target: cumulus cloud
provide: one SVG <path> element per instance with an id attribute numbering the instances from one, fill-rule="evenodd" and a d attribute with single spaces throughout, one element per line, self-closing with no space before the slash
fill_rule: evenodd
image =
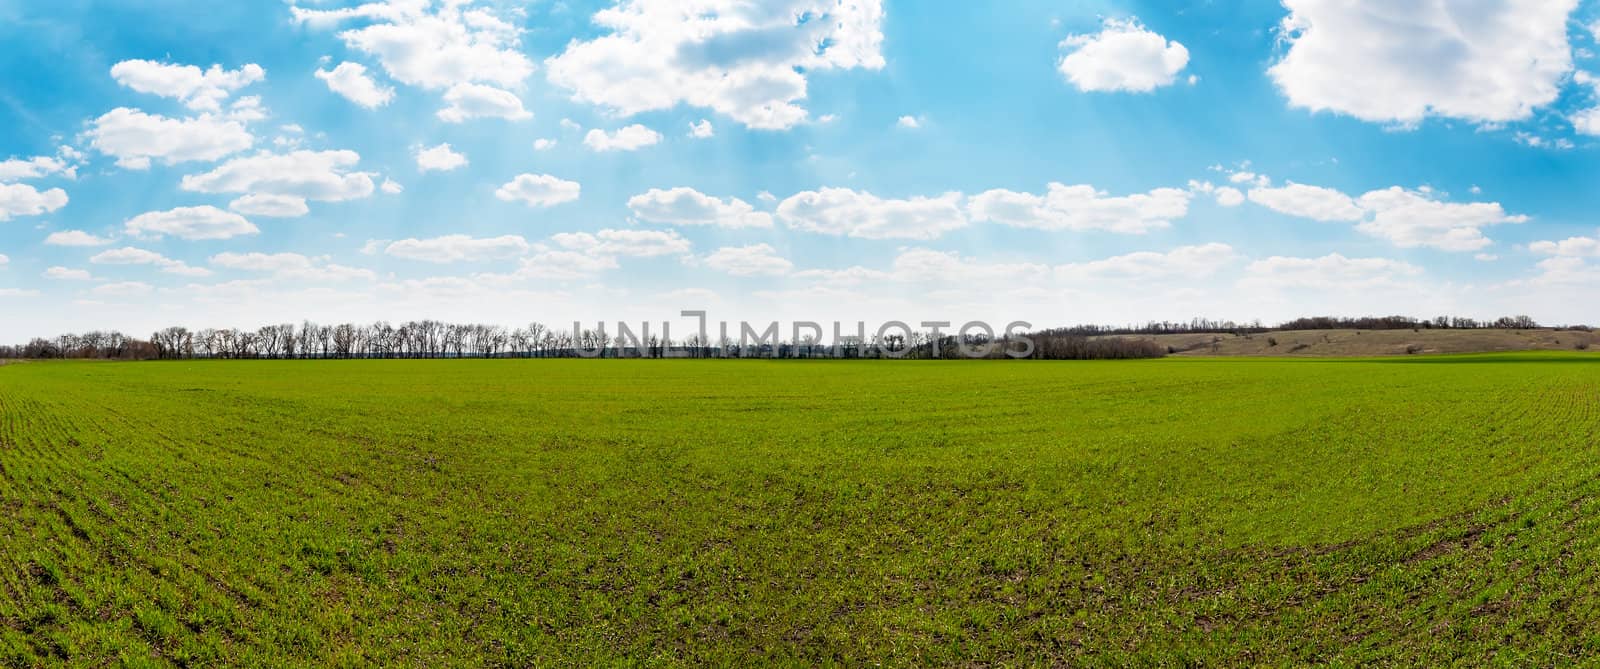
<path id="1" fill-rule="evenodd" d="M 860 68 L 876 70 L 885 65 L 881 52 L 883 8 L 880 0 L 792 0 L 781 3 L 749 3 L 736 0 L 709 0 L 689 4 L 676 0 L 624 0 L 593 15 L 594 24 L 610 32 L 590 40 L 574 40 L 562 54 L 546 60 L 550 82 L 571 90 L 576 100 L 595 104 L 624 115 L 668 109 L 681 104 L 717 111 L 744 125 L 764 129 L 786 129 L 805 121 L 809 112 L 798 104 L 807 94 L 807 77 L 811 72 Z"/>
<path id="2" fill-rule="evenodd" d="M 868 192 L 841 188 L 824 188 L 817 191 L 804 191 L 779 202 L 776 213 L 790 228 L 824 234 L 870 239 L 934 239 L 949 231 L 966 226 L 967 220 L 961 207 L 962 194 L 954 192 L 931 198 L 919 196 L 907 199 L 882 199 Z"/>
<path id="3" fill-rule="evenodd" d="M 1124 20 L 1106 19 L 1099 33 L 1069 36 L 1059 44 L 1063 54 L 1058 63 L 1058 69 L 1071 84 L 1083 91 L 1104 92 L 1148 92 L 1162 86 L 1171 85 L 1189 62 L 1189 51 L 1181 44 L 1147 29 L 1134 18 Z"/>
<path id="4" fill-rule="evenodd" d="M 703 262 L 707 267 L 736 276 L 746 277 L 753 276 L 775 276 L 788 273 L 793 267 L 792 262 L 780 256 L 774 248 L 766 243 L 746 246 L 720 248 L 706 257 Z"/>
<path id="5" fill-rule="evenodd" d="M 205 71 L 194 65 L 169 64 L 146 60 L 126 60 L 115 64 L 110 71 L 112 77 L 121 85 L 139 92 L 177 99 L 193 110 L 207 112 L 220 112 L 222 103 L 235 91 L 265 78 L 265 70 L 256 64 L 248 64 L 236 70 L 226 70 L 215 64 Z"/>
<path id="6" fill-rule="evenodd" d="M 659 143 L 662 138 L 661 134 L 643 125 L 633 124 L 616 130 L 610 133 L 597 129 L 592 129 L 585 135 L 584 144 L 597 152 L 620 151 L 632 151 Z"/>
<path id="7" fill-rule="evenodd" d="M 908 129 L 917 129 L 921 127 L 921 122 L 918 117 L 909 115 L 903 115 L 898 118 L 896 125 L 901 128 Z"/>
<path id="8" fill-rule="evenodd" d="M 509 120 L 524 120 L 532 118 L 533 114 L 525 109 L 521 100 L 514 94 L 505 90 L 481 84 L 462 83 L 451 87 L 442 98 L 449 105 L 437 113 L 438 118 L 449 123 L 461 123 L 472 118 L 499 118 Z"/>
<path id="9" fill-rule="evenodd" d="M 605 271 L 617 268 L 618 264 L 614 256 L 594 255 L 578 251 L 558 250 L 542 250 L 520 260 L 518 269 L 503 279 L 538 279 L 563 281 L 585 279 Z"/>
<path id="10" fill-rule="evenodd" d="M 48 245 L 71 247 L 90 247 L 109 245 L 113 240 L 101 237 L 80 230 L 67 230 L 50 233 L 43 242 Z"/>
<path id="11" fill-rule="evenodd" d="M 89 281 L 93 279 L 91 273 L 86 270 L 69 268 L 60 266 L 52 266 L 42 273 L 43 277 L 54 280 L 71 281 Z"/>
<path id="12" fill-rule="evenodd" d="M 973 196 L 969 208 L 975 221 L 988 221 L 1021 228 L 1080 231 L 1099 230 L 1128 234 L 1140 234 L 1169 227 L 1170 221 L 1186 216 L 1191 195 L 1186 189 L 1158 188 L 1147 193 L 1122 196 L 1111 196 L 1088 185 L 1065 185 L 1052 182 L 1043 196 L 1006 190 L 992 190 Z"/>
<path id="13" fill-rule="evenodd" d="M 988 263 L 964 257 L 957 253 L 921 248 L 909 248 L 901 251 L 892 263 L 888 275 L 894 281 L 921 283 L 940 283 L 973 285 L 1011 281 L 1036 283 L 1050 276 L 1050 267 L 1036 263 Z"/>
<path id="14" fill-rule="evenodd" d="M 519 202 L 536 207 L 547 207 L 578 200 L 582 189 L 578 182 L 564 180 L 550 175 L 522 174 L 498 188 L 495 194 L 498 199 L 510 202 Z"/>
<path id="15" fill-rule="evenodd" d="M 1368 192 L 1360 198 L 1360 205 L 1372 213 L 1372 219 L 1358 225 L 1357 229 L 1367 234 L 1387 240 L 1402 248 L 1428 247 L 1449 251 L 1475 251 L 1490 245 L 1491 241 L 1483 235 L 1481 228 L 1499 224 L 1527 222 L 1528 217 L 1508 214 L 1499 203 L 1451 203 L 1439 201 L 1427 193 L 1392 187 L 1385 190 Z"/>
<path id="16" fill-rule="evenodd" d="M 640 230 L 622 230 L 608 229 L 593 233 L 560 233 L 552 236 L 551 241 L 563 248 L 596 256 L 652 257 L 685 254 L 691 249 L 691 243 L 674 231 Z"/>
<path id="17" fill-rule="evenodd" d="M 1587 289 L 1600 282 L 1600 268 L 1586 258 L 1574 256 L 1559 256 L 1542 260 L 1535 265 L 1539 273 L 1530 279 L 1516 282 L 1512 285 L 1526 284 L 1533 285 L 1567 285 L 1580 286 Z"/>
<path id="18" fill-rule="evenodd" d="M 468 160 L 466 156 L 453 150 L 449 143 L 445 143 L 429 148 L 419 148 L 414 155 L 418 169 L 423 172 L 432 171 L 450 171 L 468 165 Z"/>
<path id="19" fill-rule="evenodd" d="M 1209 277 L 1238 260 L 1239 256 L 1230 245 L 1219 243 L 1179 247 L 1167 252 L 1137 252 L 1089 262 L 1057 266 L 1056 273 L 1057 278 L 1070 279 L 1150 280 L 1155 279 L 1193 279 Z"/>
<path id="20" fill-rule="evenodd" d="M 670 189 L 653 189 L 629 199 L 627 205 L 639 221 L 671 225 L 712 226 L 728 228 L 770 228 L 773 224 L 771 215 L 764 212 L 759 212 L 750 204 L 737 198 L 719 199 L 686 187 L 678 187 Z"/>
<path id="21" fill-rule="evenodd" d="M 1398 186 L 1368 192 L 1356 198 L 1333 189 L 1290 182 L 1282 187 L 1260 186 L 1249 190 L 1249 200 L 1280 213 L 1319 221 L 1356 223 L 1356 230 L 1386 240 L 1401 248 L 1425 247 L 1448 251 L 1477 251 L 1493 243 L 1481 231 L 1487 226 L 1527 222 L 1528 216 L 1508 214 L 1500 204 L 1491 202 L 1454 203 L 1441 200 L 1438 194 L 1427 188 L 1409 190 Z M 1251 174 L 1252 180 L 1261 183 L 1270 183 L 1268 179 Z"/>
<path id="22" fill-rule="evenodd" d="M 90 290 L 94 295 L 104 297 L 133 297 L 147 295 L 153 291 L 153 287 L 143 282 L 118 282 L 100 285 Z"/>
<path id="23" fill-rule="evenodd" d="M 176 119 L 145 113 L 137 109 L 117 108 L 97 118 L 86 133 L 91 146 L 102 153 L 116 158 L 118 166 L 128 169 L 147 169 L 154 159 L 168 165 L 193 161 L 212 162 L 253 146 L 254 138 L 242 122 L 209 115 L 186 119 Z"/>
<path id="24" fill-rule="evenodd" d="M 268 254 L 252 252 L 248 253 L 224 253 L 212 256 L 209 261 L 213 267 L 226 269 L 266 273 L 277 279 L 311 281 L 338 281 L 359 279 L 376 280 L 376 274 L 370 270 L 355 268 L 329 263 L 323 258 L 313 258 L 294 253 L 284 253 Z"/>
<path id="25" fill-rule="evenodd" d="M 69 200 L 67 193 L 59 187 L 41 191 L 28 184 L 14 184 L 0 183 L 0 221 L 5 221 L 18 216 L 34 216 L 53 212 L 65 206 Z"/>
<path id="26" fill-rule="evenodd" d="M 350 48 L 377 58 L 391 79 L 405 84 L 431 90 L 443 90 L 464 82 L 484 83 L 505 88 L 517 87 L 534 71 L 534 64 L 521 52 L 520 31 L 485 8 L 470 8 L 470 2 L 450 1 L 441 3 L 409 1 L 405 2 L 373 2 L 353 7 L 323 10 L 291 6 L 293 19 L 312 28 L 324 29 L 347 23 L 364 24 L 338 32 L 339 38 Z"/>
<path id="27" fill-rule="evenodd" d="M 28 159 L 12 158 L 0 162 L 0 182 L 34 179 L 58 174 L 70 179 L 76 178 L 76 165 L 65 157 L 36 156 Z M 71 151 L 66 146 L 62 148 Z"/>
<path id="28" fill-rule="evenodd" d="M 91 257 L 90 262 L 96 264 L 119 265 L 149 265 L 156 266 L 166 273 L 187 276 L 206 276 L 211 273 L 203 268 L 192 267 L 181 261 L 168 258 L 158 253 L 134 247 L 123 247 L 123 248 L 105 251 Z"/>
<path id="29" fill-rule="evenodd" d="M 1237 207 L 1246 201 L 1245 193 L 1231 186 L 1219 186 L 1209 181 L 1189 180 L 1189 189 L 1192 193 L 1211 195 L 1220 207 Z"/>
<path id="30" fill-rule="evenodd" d="M 457 234 L 428 239 L 405 239 L 390 243 L 384 249 L 384 253 L 394 257 L 432 263 L 468 262 L 511 259 L 527 254 L 531 247 L 522 236 L 508 235 L 491 238 L 478 238 Z"/>
<path id="31" fill-rule="evenodd" d="M 232 238 L 238 236 L 259 234 L 259 229 L 242 216 L 207 205 L 195 207 L 180 207 L 165 211 L 148 212 L 137 216 L 125 222 L 125 232 L 136 237 L 157 238 L 168 235 L 187 240 L 212 240 Z"/>
<path id="32" fill-rule="evenodd" d="M 331 91 L 364 108 L 375 109 L 386 105 L 393 99 L 395 92 L 392 87 L 379 86 L 368 73 L 364 65 L 351 62 L 343 62 L 330 71 L 318 69 L 314 74 L 318 79 L 323 80 Z"/>
<path id="33" fill-rule="evenodd" d="M 1333 189 L 1290 182 L 1286 186 L 1253 188 L 1248 193 L 1249 200 L 1255 203 L 1281 213 L 1325 222 L 1338 221 L 1352 222 L 1362 220 L 1367 214 L 1350 196 Z"/>
<path id="34" fill-rule="evenodd" d="M 1592 136 L 1600 136 L 1600 106 L 1593 106 L 1573 111 L 1568 118 L 1575 131 L 1580 134 Z M 1579 84 L 1588 87 L 1592 96 L 1600 97 L 1600 78 L 1588 72 L 1579 71 L 1574 74 L 1574 81 Z"/>
<path id="35" fill-rule="evenodd" d="M 1409 263 L 1383 258 L 1348 258 L 1336 252 L 1319 258 L 1306 258 L 1275 256 L 1250 263 L 1245 270 L 1246 278 L 1240 282 L 1245 285 L 1273 288 L 1368 288 L 1391 285 L 1404 278 L 1422 274 L 1422 269 Z"/>
<path id="36" fill-rule="evenodd" d="M 539 138 L 534 141 L 533 145 L 534 151 L 546 151 L 553 148 L 558 144 L 557 140 L 545 138 Z"/>
<path id="37" fill-rule="evenodd" d="M 305 199 L 293 196 L 274 194 L 248 194 L 234 200 L 229 205 L 229 209 L 244 215 L 284 218 L 302 217 L 310 212 Z"/>
<path id="38" fill-rule="evenodd" d="M 1537 241 L 1529 244 L 1529 250 L 1537 254 L 1567 257 L 1600 257 L 1600 240 L 1592 237 L 1571 237 L 1560 241 Z"/>
<path id="39" fill-rule="evenodd" d="M 343 201 L 368 197 L 375 191 L 372 173 L 350 171 L 360 160 L 360 155 L 352 150 L 320 151 L 299 150 L 283 154 L 261 152 L 251 156 L 230 160 L 210 172 L 183 177 L 179 185 L 183 190 L 204 193 L 243 193 L 271 197 L 236 203 L 275 211 L 274 215 L 287 215 L 291 211 L 308 210 L 304 201 Z"/>
<path id="40" fill-rule="evenodd" d="M 1431 115 L 1485 123 L 1497 123 L 1527 119 L 1539 108 L 1555 101 L 1573 62 L 1567 35 L 1569 18 L 1578 0 L 1487 0 L 1469 3 L 1434 0 L 1396 3 L 1352 2 L 1345 0 L 1284 0 L 1289 12 L 1279 29 L 1290 47 L 1267 72 L 1292 106 L 1318 111 L 1331 111 L 1373 122 L 1414 124 Z"/>
<path id="41" fill-rule="evenodd" d="M 693 138 L 702 139 L 713 137 L 715 133 L 713 125 L 708 119 L 702 119 L 697 122 L 693 122 L 688 125 L 690 129 L 688 135 Z"/>

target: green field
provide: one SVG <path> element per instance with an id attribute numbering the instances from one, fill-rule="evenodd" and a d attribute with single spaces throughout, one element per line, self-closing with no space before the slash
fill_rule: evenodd
<path id="1" fill-rule="evenodd" d="M 0 366 L 0 664 L 255 665 L 975 665 L 1367 662 L 1549 665 L 1600 654 L 1600 356 L 1523 354 L 1349 361 L 1177 360 L 1102 362 L 426 361 L 35 363 Z"/>

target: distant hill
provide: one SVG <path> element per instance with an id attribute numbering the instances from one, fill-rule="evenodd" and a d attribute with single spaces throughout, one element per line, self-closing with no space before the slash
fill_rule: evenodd
<path id="1" fill-rule="evenodd" d="M 1150 340 L 1168 348 L 1170 355 L 1191 357 L 1234 356 L 1345 357 L 1469 353 L 1541 350 L 1600 350 L 1600 333 L 1579 330 L 1538 328 L 1521 330 L 1476 329 L 1362 330 L 1346 329 L 1277 331 L 1245 335 L 1223 334 L 1191 334 L 1126 336 L 1122 338 Z"/>

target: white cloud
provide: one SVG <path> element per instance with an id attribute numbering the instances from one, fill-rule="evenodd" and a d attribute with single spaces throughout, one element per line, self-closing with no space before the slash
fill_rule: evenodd
<path id="1" fill-rule="evenodd" d="M 177 99 L 193 110 L 205 112 L 220 112 L 222 103 L 235 91 L 265 78 L 265 70 L 255 64 L 247 64 L 237 70 L 226 70 L 215 64 L 203 72 L 198 66 L 161 63 L 145 60 L 127 60 L 115 64 L 110 71 L 112 77 L 121 85 L 139 92 Z"/>
<path id="2" fill-rule="evenodd" d="M 575 99 L 628 115 L 686 105 L 711 109 L 752 128 L 786 129 L 805 121 L 809 112 L 797 103 L 806 97 L 808 73 L 836 69 L 881 69 L 885 63 L 881 53 L 883 9 L 880 0 L 790 0 L 780 3 L 749 3 L 736 0 L 707 0 L 690 4 L 673 0 L 625 0 L 594 15 L 593 22 L 610 33 L 588 40 L 571 42 L 563 53 L 546 61 L 551 82 L 573 91 Z"/>
<path id="3" fill-rule="evenodd" d="M 576 251 L 551 250 L 539 252 L 520 261 L 518 270 L 512 274 L 513 278 L 527 279 L 568 280 L 575 280 L 587 278 L 604 271 L 617 268 L 618 264 L 614 256 L 604 255 L 597 255 Z"/>
<path id="4" fill-rule="evenodd" d="M 703 262 L 707 267 L 736 276 L 775 276 L 788 273 L 793 267 L 792 262 L 780 256 L 774 248 L 766 243 L 746 246 L 720 248 L 706 257 Z"/>
<path id="5" fill-rule="evenodd" d="M 399 2 L 374 2 L 354 7 L 324 10 L 290 7 L 295 21 L 321 29 L 353 21 L 367 23 L 338 33 L 348 47 L 376 57 L 393 80 L 430 90 L 442 90 L 463 82 L 479 82 L 507 88 L 519 86 L 534 70 L 534 64 L 521 52 L 520 30 L 483 8 L 468 8 L 469 3 L 456 0 L 439 3 L 435 12 L 432 1 L 410 0 Z"/>
<path id="6" fill-rule="evenodd" d="M 449 143 L 445 143 L 429 148 L 419 148 L 414 155 L 418 169 L 423 172 L 432 171 L 450 171 L 466 166 L 469 162 L 466 156 L 453 150 Z"/>
<path id="7" fill-rule="evenodd" d="M 1600 280 L 1600 268 L 1583 257 L 1569 256 L 1561 256 L 1544 259 L 1536 264 L 1539 273 L 1531 279 L 1514 283 L 1540 286 L 1545 285 L 1567 285 L 1580 286 L 1585 292 Z"/>
<path id="8" fill-rule="evenodd" d="M 1567 21 L 1578 0 L 1484 0 L 1468 3 L 1440 0 L 1394 3 L 1352 2 L 1345 0 L 1284 0 L 1290 12 L 1279 27 L 1290 48 L 1267 72 L 1292 106 L 1318 111 L 1334 111 L 1368 121 L 1412 125 L 1431 115 L 1485 123 L 1497 123 L 1527 119 L 1538 108 L 1557 100 L 1564 79 L 1573 67 Z"/>
<path id="9" fill-rule="evenodd" d="M 1071 84 L 1084 91 L 1115 92 L 1146 92 L 1175 83 L 1177 75 L 1189 64 L 1189 52 L 1184 46 L 1147 29 L 1135 19 L 1106 19 L 1100 33 L 1069 36 L 1059 44 L 1064 54 L 1058 62 L 1058 69 Z"/>
<path id="10" fill-rule="evenodd" d="M 893 262 L 889 275 L 894 281 L 920 283 L 942 283 L 962 285 L 977 285 L 987 283 L 1021 281 L 1036 285 L 1050 276 L 1050 267 L 1035 263 L 986 263 L 965 258 L 954 252 L 944 252 L 921 248 L 910 248 L 902 251 Z"/>
<path id="11" fill-rule="evenodd" d="M 226 119 L 247 123 L 259 121 L 268 118 L 268 114 L 259 96 L 247 96 L 239 99 L 232 103 L 224 115 Z"/>
<path id="12" fill-rule="evenodd" d="M 1572 237 L 1559 241 L 1537 241 L 1529 245 L 1529 250 L 1537 254 L 1567 257 L 1600 257 L 1600 240 L 1592 237 Z"/>
<path id="13" fill-rule="evenodd" d="M 953 192 L 932 198 L 918 196 L 908 199 L 883 199 L 866 192 L 840 188 L 824 188 L 817 191 L 801 192 L 782 201 L 777 208 L 777 214 L 790 228 L 825 234 L 870 239 L 934 239 L 949 231 L 965 227 L 967 220 L 961 207 L 962 194 Z"/>
<path id="14" fill-rule="evenodd" d="M 1286 186 L 1253 188 L 1247 193 L 1250 201 L 1278 212 L 1325 222 L 1336 221 L 1355 222 L 1365 218 L 1366 212 L 1348 195 L 1333 189 L 1290 182 Z"/>
<path id="15" fill-rule="evenodd" d="M 1487 246 L 1492 242 L 1482 234 L 1481 228 L 1498 224 L 1527 222 L 1527 216 L 1510 215 L 1497 203 L 1449 203 L 1436 200 L 1427 193 L 1392 187 L 1386 190 L 1368 192 L 1360 198 L 1361 206 L 1374 214 L 1372 219 L 1358 225 L 1357 229 L 1367 234 L 1387 240 L 1402 248 L 1428 247 L 1449 251 L 1475 251 Z"/>
<path id="16" fill-rule="evenodd" d="M 1508 214 L 1499 203 L 1452 203 L 1442 201 L 1437 193 L 1425 186 L 1411 191 L 1398 186 L 1368 192 L 1355 198 L 1333 189 L 1290 182 L 1282 187 L 1260 186 L 1249 190 L 1249 200 L 1280 213 L 1327 222 L 1352 222 L 1363 233 L 1386 240 L 1401 248 L 1427 247 L 1448 251 L 1477 251 L 1493 243 L 1482 232 L 1482 228 L 1494 225 L 1526 222 L 1529 217 Z M 1248 180 L 1270 184 L 1268 179 L 1251 174 Z"/>
<path id="17" fill-rule="evenodd" d="M 375 109 L 386 105 L 393 99 L 395 92 L 392 87 L 379 86 L 367 73 L 365 66 L 351 62 L 343 62 L 331 71 L 317 70 L 314 75 L 325 82 L 331 91 L 364 108 Z"/>
<path id="18" fill-rule="evenodd" d="M 542 138 L 534 140 L 533 147 L 535 151 L 546 151 L 554 148 L 557 144 L 557 140 Z"/>
<path id="19" fill-rule="evenodd" d="M 516 201 L 537 207 L 547 207 L 578 200 L 582 189 L 579 183 L 565 180 L 549 175 L 522 174 L 500 187 L 495 193 L 497 198 L 504 201 Z"/>
<path id="20" fill-rule="evenodd" d="M 514 94 L 505 90 L 481 84 L 462 83 L 451 87 L 442 98 L 449 106 L 437 112 L 438 118 L 449 123 L 461 123 L 472 118 L 499 118 L 513 121 L 531 119 L 534 115 L 525 109 L 521 100 Z"/>
<path id="21" fill-rule="evenodd" d="M 153 159 L 168 165 L 193 161 L 215 161 L 234 153 L 250 148 L 255 139 L 241 122 L 208 115 L 187 119 L 175 119 L 145 113 L 137 109 L 117 108 L 97 118 L 86 135 L 93 147 L 102 153 L 116 158 L 119 166 L 128 169 L 147 169 Z"/>
<path id="22" fill-rule="evenodd" d="M 1186 216 L 1191 195 L 1188 191 L 1171 188 L 1158 188 L 1147 193 L 1113 197 L 1088 185 L 1066 185 L 1051 182 L 1045 195 L 1039 195 L 1003 190 L 992 190 L 973 196 L 969 208 L 975 221 L 989 221 L 1022 228 L 1077 231 L 1100 230 L 1126 234 L 1140 234 L 1169 227 L 1170 221 Z"/>
<path id="23" fill-rule="evenodd" d="M 132 297 L 146 295 L 152 292 L 153 288 L 148 284 L 140 282 L 119 282 L 105 284 L 95 287 L 91 291 L 94 295 L 104 297 Z"/>
<path id="24" fill-rule="evenodd" d="M 92 247 L 111 244 L 113 240 L 77 230 L 67 230 L 52 233 L 45 238 L 44 243 L 48 245 L 71 247 Z"/>
<path id="25" fill-rule="evenodd" d="M 230 209 L 243 215 L 288 218 L 299 217 L 309 214 L 309 208 L 305 199 L 294 196 L 271 194 L 248 194 L 234 200 L 229 205 Z"/>
<path id="26" fill-rule="evenodd" d="M 92 275 L 87 270 L 75 269 L 59 266 L 53 266 L 44 271 L 42 276 L 53 280 L 74 281 L 89 281 L 93 279 Z"/>
<path id="27" fill-rule="evenodd" d="M 391 256 L 412 260 L 435 263 L 470 262 L 507 259 L 526 255 L 531 247 L 522 236 L 508 235 L 491 238 L 475 238 L 465 235 L 456 234 L 429 239 L 406 239 L 393 242 L 385 247 L 384 252 Z"/>
<path id="28" fill-rule="evenodd" d="M 916 116 L 904 115 L 899 117 L 896 123 L 898 127 L 908 129 L 917 129 L 921 127 L 921 122 Z"/>
<path id="29" fill-rule="evenodd" d="M 1421 268 L 1401 261 L 1379 258 L 1351 258 L 1335 253 L 1318 258 L 1304 258 L 1275 256 L 1253 262 L 1244 269 L 1247 276 L 1241 283 L 1246 285 L 1273 288 L 1368 288 L 1391 285 L 1403 278 L 1422 274 Z"/>
<path id="30" fill-rule="evenodd" d="M 375 191 L 372 173 L 350 171 L 360 160 L 360 155 L 353 151 L 319 151 L 299 150 L 283 154 L 261 152 L 251 156 L 230 160 L 208 173 L 184 176 L 179 184 L 183 190 L 206 193 L 242 193 L 275 197 L 246 201 L 236 201 L 235 205 L 270 207 L 276 216 L 306 208 L 304 200 L 343 201 L 368 197 Z"/>
<path id="31" fill-rule="evenodd" d="M 642 221 L 671 225 L 702 225 L 729 228 L 770 228 L 773 224 L 771 214 L 756 211 L 753 206 L 737 198 L 722 200 L 706 195 L 688 187 L 678 187 L 667 190 L 653 189 L 629 199 L 627 204 L 635 217 Z"/>
<path id="32" fill-rule="evenodd" d="M 385 193 L 393 195 L 402 193 L 404 191 L 404 187 L 399 183 L 386 178 L 380 187 L 380 190 Z"/>
<path id="33" fill-rule="evenodd" d="M 254 252 L 245 254 L 233 253 L 224 253 L 212 256 L 209 262 L 214 267 L 236 270 L 267 273 L 278 279 L 312 281 L 336 281 L 356 279 L 376 280 L 377 276 L 370 270 L 354 268 L 328 263 L 324 259 L 312 258 L 300 254 L 290 253 L 268 254 Z"/>
<path id="34" fill-rule="evenodd" d="M 596 152 L 618 151 L 631 151 L 657 144 L 662 138 L 661 134 L 643 125 L 635 124 L 618 129 L 610 134 L 598 129 L 592 129 L 585 135 L 584 144 Z"/>
<path id="35" fill-rule="evenodd" d="M 5 221 L 17 216 L 34 216 L 53 212 L 65 206 L 69 200 L 67 193 L 59 187 L 41 191 L 28 184 L 12 184 L 0 183 L 0 221 Z"/>
<path id="36" fill-rule="evenodd" d="M 1180 247 L 1168 252 L 1137 252 L 1090 262 L 1057 266 L 1056 271 L 1057 278 L 1076 279 L 1142 280 L 1163 279 L 1192 280 L 1211 276 L 1239 259 L 1232 246 L 1220 243 L 1211 243 L 1202 245 Z"/>
<path id="37" fill-rule="evenodd" d="M 689 123 L 689 136 L 698 139 L 703 139 L 713 137 L 715 133 L 713 125 L 710 120 L 704 119 L 699 120 L 701 121 Z"/>
<path id="38" fill-rule="evenodd" d="M 646 230 L 622 230 L 608 229 L 593 233 L 560 233 L 552 236 L 551 241 L 566 249 L 598 256 L 653 257 L 688 253 L 691 248 L 691 243 L 674 231 Z"/>
<path id="39" fill-rule="evenodd" d="M 138 237 L 156 238 L 169 235 L 188 240 L 207 240 L 226 239 L 238 236 L 259 234 L 259 229 L 242 216 L 207 205 L 196 207 L 180 207 L 165 211 L 147 212 L 126 221 L 125 229 L 128 234 Z"/>
<path id="40" fill-rule="evenodd" d="M 29 159 L 11 158 L 0 162 L 0 182 L 5 182 L 28 179 L 32 179 L 59 174 L 69 179 L 76 179 L 76 166 L 63 157 L 37 156 Z"/>
<path id="41" fill-rule="evenodd" d="M 162 272 L 185 276 L 206 276 L 211 273 L 203 268 L 192 267 L 181 261 L 168 258 L 158 253 L 133 247 L 123 247 L 123 248 L 105 251 L 91 257 L 90 262 L 96 264 L 121 265 L 152 265 L 160 268 Z"/>
<path id="42" fill-rule="evenodd" d="M 1600 105 L 1573 111 L 1568 119 L 1579 134 L 1593 136 L 1600 136 Z M 1579 84 L 1590 88 L 1590 94 L 1594 96 L 1600 96 L 1600 78 L 1585 71 L 1579 71 L 1574 74 L 1574 81 Z"/>

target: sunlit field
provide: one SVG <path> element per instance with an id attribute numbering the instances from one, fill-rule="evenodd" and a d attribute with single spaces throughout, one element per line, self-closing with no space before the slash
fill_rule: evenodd
<path id="1" fill-rule="evenodd" d="M 1161 360 L 1118 362 L 948 362 L 539 360 L 34 363 L 0 366 L 0 664 L 271 665 L 839 665 L 1391 662 L 1549 665 L 1600 651 L 1600 357 L 1552 353 L 1375 360 Z"/>

